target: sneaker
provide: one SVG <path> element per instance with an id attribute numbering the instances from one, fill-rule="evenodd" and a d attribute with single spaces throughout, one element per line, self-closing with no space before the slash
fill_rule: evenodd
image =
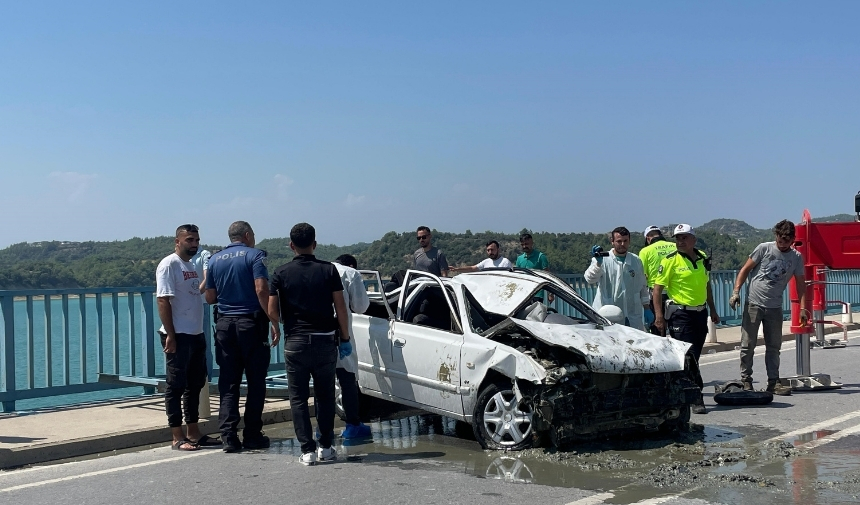
<path id="1" fill-rule="evenodd" d="M 337 454 L 334 448 L 331 447 L 327 448 L 323 448 L 321 447 L 317 449 L 316 455 L 317 459 L 321 462 L 332 461 L 336 460 Z"/>
<path id="2" fill-rule="evenodd" d="M 310 452 L 306 453 L 303 453 L 300 458 L 300 463 L 306 466 L 312 466 L 316 464 L 317 460 L 317 456 L 316 452 Z"/>
<path id="3" fill-rule="evenodd" d="M 242 447 L 242 444 L 236 434 L 230 434 L 226 435 L 223 435 L 222 438 L 223 451 L 226 453 L 235 453 L 241 451 Z"/>
<path id="4" fill-rule="evenodd" d="M 695 405 L 691 405 L 691 413 L 696 414 L 707 414 L 707 412 L 706 408 L 704 404 L 693 404 Z"/>
<path id="5" fill-rule="evenodd" d="M 782 385 L 778 380 L 769 380 L 765 391 L 769 392 L 775 395 L 782 396 L 790 396 L 792 393 L 791 387 Z"/>
<path id="6" fill-rule="evenodd" d="M 243 443 L 243 448 L 252 450 L 257 449 L 265 449 L 270 447 L 270 439 L 266 436 L 261 433 L 258 435 L 244 438 Z"/>
<path id="7" fill-rule="evenodd" d="M 743 391 L 752 391 L 754 390 L 753 386 L 752 381 L 751 379 L 743 379 L 742 381 L 743 387 Z"/>
<path id="8" fill-rule="evenodd" d="M 357 424 L 347 424 L 345 429 L 343 430 L 342 437 L 344 439 L 353 439 L 370 437 L 372 433 L 370 427 L 361 423 Z"/>

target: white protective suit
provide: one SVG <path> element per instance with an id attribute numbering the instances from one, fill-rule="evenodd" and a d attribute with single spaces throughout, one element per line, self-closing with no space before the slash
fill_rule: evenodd
<path id="1" fill-rule="evenodd" d="M 348 327 L 352 333 L 352 313 L 364 313 L 369 306 L 369 300 L 365 286 L 359 272 L 353 268 L 336 263 L 333 263 L 337 269 L 344 287 L 343 295 L 348 311 Z M 358 361 L 356 353 L 356 345 L 353 334 L 350 332 L 350 340 L 353 350 L 350 355 L 342 359 L 338 358 L 337 363 L 337 368 L 342 368 L 349 372 L 356 374 L 358 370 Z"/>
<path id="2" fill-rule="evenodd" d="M 597 284 L 598 288 L 592 305 L 594 309 L 598 310 L 604 305 L 616 305 L 622 310 L 628 322 L 627 326 L 644 331 L 644 306 L 648 304 L 650 299 L 642 261 L 637 255 L 628 252 L 623 263 L 617 259 L 614 250 L 609 250 L 609 256 L 603 259 L 602 266 L 594 257 L 584 275 L 587 282 L 592 285 Z"/>

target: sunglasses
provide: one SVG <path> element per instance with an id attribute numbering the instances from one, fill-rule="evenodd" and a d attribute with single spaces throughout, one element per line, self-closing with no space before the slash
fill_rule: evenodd
<path id="1" fill-rule="evenodd" d="M 429 235 L 419 235 L 421 236 L 417 236 L 417 240 L 424 240 L 429 238 Z"/>

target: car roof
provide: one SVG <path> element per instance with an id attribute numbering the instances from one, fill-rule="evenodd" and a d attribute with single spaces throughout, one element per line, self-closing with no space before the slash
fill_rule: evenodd
<path id="1" fill-rule="evenodd" d="M 451 284 L 459 284 L 465 286 L 482 308 L 492 313 L 510 315 L 533 295 L 542 284 L 547 284 L 548 280 L 528 270 L 518 270 L 500 269 L 468 273 L 463 273 L 446 280 Z"/>

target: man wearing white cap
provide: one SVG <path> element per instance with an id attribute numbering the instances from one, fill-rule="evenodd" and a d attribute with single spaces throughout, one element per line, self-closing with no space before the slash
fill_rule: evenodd
<path id="1" fill-rule="evenodd" d="M 659 301 L 665 289 L 669 299 L 665 306 L 659 303 L 655 305 L 655 325 L 661 330 L 668 328 L 671 337 L 692 344 L 693 355 L 698 361 L 708 332 L 708 310 L 713 323 L 719 323 L 719 317 L 717 313 L 709 280 L 710 260 L 703 252 L 695 248 L 696 238 L 693 228 L 687 224 L 679 224 L 674 229 L 677 251 L 669 254 L 662 260 L 655 279 L 652 296 Z M 702 414 L 706 413 L 704 404 L 700 398 L 700 403 L 692 407 L 692 413 Z M 698 385 L 702 387 L 700 376 Z"/>
<path id="2" fill-rule="evenodd" d="M 645 229 L 644 236 L 648 245 L 639 251 L 639 256 L 643 264 L 649 290 L 653 289 L 654 283 L 661 261 L 669 254 L 676 251 L 676 244 L 666 240 L 660 228 L 653 225 Z M 651 324 L 649 329 L 653 334 L 662 335 L 662 333 L 655 325 Z M 657 303 L 665 303 L 667 296 L 664 292 L 661 302 Z M 654 311 L 653 298 L 650 301 L 650 310 Z"/>

